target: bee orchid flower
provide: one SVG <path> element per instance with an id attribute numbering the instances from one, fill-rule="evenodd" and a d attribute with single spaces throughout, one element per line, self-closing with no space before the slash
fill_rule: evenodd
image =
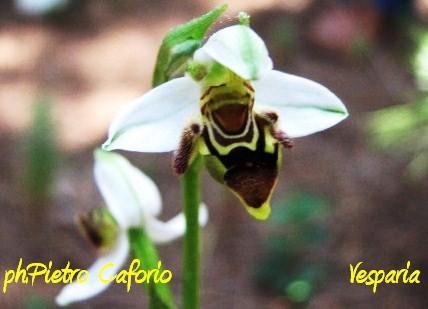
<path id="1" fill-rule="evenodd" d="M 196 154 L 203 154 L 208 171 L 215 179 L 229 188 L 240 200 L 251 215 L 258 219 L 266 219 L 270 213 L 270 199 L 278 177 L 282 147 L 291 148 L 292 138 L 302 137 L 329 128 L 349 116 L 346 108 L 339 98 L 322 85 L 310 80 L 275 70 L 263 40 L 247 25 L 234 25 L 215 32 L 200 49 L 195 52 L 184 77 L 175 78 L 151 90 L 124 108 L 110 126 L 108 139 L 102 147 L 106 150 L 119 149 L 144 152 L 165 152 L 174 151 L 173 168 L 177 174 L 183 174 Z"/>
<path id="2" fill-rule="evenodd" d="M 130 242 L 128 236 L 128 229 L 135 227 L 143 227 L 145 232 L 152 241 L 159 244 L 171 241 L 183 235 L 185 231 L 185 219 L 182 212 L 167 222 L 163 222 L 156 218 L 161 210 L 161 198 L 158 188 L 152 180 L 119 154 L 96 150 L 95 155 L 94 177 L 99 189 L 108 208 L 99 208 L 82 218 L 82 225 L 89 237 L 100 250 L 101 255 L 97 260 L 88 270 L 89 280 L 84 283 L 73 282 L 65 286 L 56 298 L 56 303 L 61 306 L 90 298 L 104 291 L 110 285 L 100 281 L 98 276 L 100 268 L 109 263 L 113 263 L 111 267 L 106 268 L 103 273 L 107 279 L 118 273 L 128 258 L 130 250 Z M 199 225 L 206 225 L 208 218 L 208 213 L 206 207 L 202 205 L 199 214 Z"/>

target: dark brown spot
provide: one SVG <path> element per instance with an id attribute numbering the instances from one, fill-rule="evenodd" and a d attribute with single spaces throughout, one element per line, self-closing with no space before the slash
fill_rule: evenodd
<path id="1" fill-rule="evenodd" d="M 200 125 L 197 123 L 192 123 L 190 127 L 193 133 L 196 134 L 201 134 L 202 128 L 201 130 L 201 125 Z"/>
<path id="2" fill-rule="evenodd" d="M 229 104 L 221 107 L 212 112 L 213 118 L 217 125 L 221 128 L 224 133 L 229 134 L 238 134 L 243 132 L 245 128 L 247 122 L 248 116 L 248 105 L 238 104 Z"/>

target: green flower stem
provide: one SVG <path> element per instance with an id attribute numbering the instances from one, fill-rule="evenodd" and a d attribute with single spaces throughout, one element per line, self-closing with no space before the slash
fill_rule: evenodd
<path id="1" fill-rule="evenodd" d="M 184 209 L 186 220 L 186 231 L 184 241 L 183 272 L 183 308 L 188 309 L 194 309 L 199 308 L 200 265 L 200 228 L 198 220 L 199 214 L 199 206 L 201 201 L 200 192 L 200 173 L 202 162 L 202 158 L 198 155 L 193 162 L 189 169 L 181 179 L 181 188 L 183 197 Z"/>
<path id="2" fill-rule="evenodd" d="M 140 269 L 145 270 L 155 269 L 159 266 L 157 264 L 159 260 L 157 250 L 145 232 L 143 228 L 133 228 L 129 230 L 129 236 L 131 248 L 134 257 L 140 260 Z M 148 285 L 149 305 L 149 309 L 170 309 L 175 308 L 173 297 L 168 285 L 166 284 L 154 283 L 152 279 Z"/>

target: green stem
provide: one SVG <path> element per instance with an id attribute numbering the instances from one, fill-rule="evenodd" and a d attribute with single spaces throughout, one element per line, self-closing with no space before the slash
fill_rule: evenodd
<path id="1" fill-rule="evenodd" d="M 140 260 L 140 269 L 145 271 L 157 268 L 159 259 L 157 251 L 155 247 L 145 232 L 143 228 L 133 228 L 129 230 L 129 237 L 132 251 L 134 257 Z M 149 309 L 168 309 L 175 308 L 173 297 L 168 285 L 159 283 L 155 284 L 152 279 L 148 285 L 149 303 Z"/>
<path id="2" fill-rule="evenodd" d="M 183 274 L 183 308 L 188 309 L 195 309 L 199 308 L 200 265 L 200 239 L 199 235 L 200 229 L 198 221 L 199 214 L 200 196 L 200 171 L 202 162 L 202 158 L 198 155 L 193 162 L 186 173 L 181 179 L 181 188 L 183 197 L 184 209 L 186 220 L 186 231 L 184 241 Z"/>

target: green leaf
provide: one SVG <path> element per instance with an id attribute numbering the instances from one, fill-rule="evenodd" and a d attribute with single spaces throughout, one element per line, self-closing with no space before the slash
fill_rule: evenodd
<path id="1" fill-rule="evenodd" d="M 224 4 L 201 16 L 179 26 L 175 27 L 168 32 L 163 41 L 159 50 L 158 54 L 152 82 L 153 87 L 157 86 L 169 80 L 174 75 L 180 73 L 179 69 L 183 67 L 187 61 L 193 54 L 195 50 L 201 46 L 205 34 L 209 28 L 228 7 Z"/>
<path id="2" fill-rule="evenodd" d="M 141 262 L 142 269 L 156 269 L 159 258 L 156 248 L 146 234 L 143 228 L 133 228 L 129 230 L 130 242 L 134 257 L 139 259 Z M 171 291 L 167 284 L 156 284 L 153 280 L 149 283 L 148 292 L 150 300 L 149 305 L 149 309 L 167 309 L 176 308 Z"/>
<path id="3" fill-rule="evenodd" d="M 33 120 L 31 127 L 27 133 L 25 139 L 25 161 L 24 184 L 26 190 L 33 203 L 44 203 L 49 199 L 51 186 L 54 180 L 55 172 L 59 162 L 59 154 L 55 139 L 55 128 L 51 113 L 51 102 L 46 96 L 38 99 L 35 105 Z"/>

